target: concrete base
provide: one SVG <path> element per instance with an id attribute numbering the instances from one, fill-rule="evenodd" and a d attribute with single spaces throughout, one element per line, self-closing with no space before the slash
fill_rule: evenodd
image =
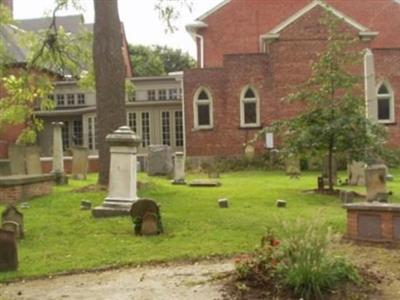
<path id="1" fill-rule="evenodd" d="M 68 177 L 63 173 L 52 173 L 55 177 L 55 181 L 56 185 L 67 185 L 68 183 Z"/>
<path id="2" fill-rule="evenodd" d="M 137 199 L 132 201 L 133 200 L 126 200 L 112 199 L 106 198 L 102 206 L 95 207 L 92 211 L 92 213 L 93 217 L 98 218 L 114 217 L 121 216 L 128 216 L 130 215 L 130 211 L 133 204 Z"/>

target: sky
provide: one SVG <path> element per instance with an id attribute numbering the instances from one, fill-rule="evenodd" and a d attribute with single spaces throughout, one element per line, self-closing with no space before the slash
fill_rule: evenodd
<path id="1" fill-rule="evenodd" d="M 154 8 L 157 0 L 118 0 L 120 19 L 124 24 L 128 42 L 132 44 L 155 45 L 166 45 L 173 48 L 178 48 L 190 53 L 194 57 L 196 57 L 196 48 L 193 40 L 189 34 L 184 30 L 186 25 L 221 2 L 223 0 L 192 0 L 192 6 L 191 11 L 184 7 L 180 7 L 180 17 L 174 24 L 178 29 L 174 34 L 165 33 L 166 25 L 159 18 L 158 12 Z M 14 0 L 14 18 L 19 19 L 40 18 L 50 11 L 53 6 L 54 0 Z M 94 17 L 93 0 L 80 0 L 84 11 L 85 23 L 94 23 Z M 70 10 L 61 12 L 60 15 L 66 15 L 80 13 L 71 9 Z M 167 0 L 173 3 L 177 3 L 177 0 Z"/>

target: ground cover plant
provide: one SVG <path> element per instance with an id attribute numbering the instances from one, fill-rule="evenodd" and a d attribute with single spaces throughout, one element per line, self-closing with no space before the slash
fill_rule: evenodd
<path id="1" fill-rule="evenodd" d="M 94 206 L 101 204 L 106 194 L 103 190 L 88 189 L 84 192 L 75 191 L 96 182 L 96 174 L 91 175 L 87 181 L 71 181 L 69 186 L 56 187 L 52 195 L 35 199 L 29 202 L 30 208 L 20 210 L 24 213 L 25 225 L 25 238 L 19 242 L 19 254 L 20 266 L 17 272 L 0 273 L 0 282 L 23 278 L 29 278 L 60 273 L 164 261 L 198 259 L 213 256 L 230 256 L 251 251 L 259 244 L 259 239 L 269 227 L 274 229 L 277 235 L 284 233 L 279 225 L 282 220 L 290 223 L 298 219 L 311 220 L 317 213 L 335 232 L 344 233 L 346 214 L 337 198 L 330 196 L 310 194 L 303 191 L 315 187 L 318 172 L 306 172 L 298 179 L 292 179 L 277 171 L 247 171 L 222 174 L 220 179 L 223 186 L 216 188 L 198 188 L 171 185 L 167 178 L 149 177 L 140 173 L 139 180 L 146 183 L 143 189 L 139 191 L 139 196 L 152 198 L 161 204 L 161 211 L 165 233 L 161 235 L 147 238 L 134 236 L 131 218 L 93 219 L 89 211 L 79 210 L 81 200 L 91 200 Z M 388 183 L 389 189 L 394 191 L 393 201 L 400 202 L 400 196 L 396 191 L 400 190 L 400 170 L 390 170 L 396 180 Z M 217 203 L 218 198 L 228 198 L 230 202 L 229 209 L 219 209 Z M 280 210 L 274 205 L 277 199 L 287 200 L 288 207 Z M 191 174 L 189 178 L 207 176 L 202 174 Z"/>

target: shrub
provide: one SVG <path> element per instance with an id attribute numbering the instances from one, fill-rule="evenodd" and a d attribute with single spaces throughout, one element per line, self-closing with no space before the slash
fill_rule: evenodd
<path id="1" fill-rule="evenodd" d="M 245 259 L 242 258 L 237 261 L 236 268 L 239 278 L 254 281 L 270 288 L 273 286 L 276 292 L 282 288 L 287 288 L 292 291 L 295 296 L 305 299 L 323 299 L 324 293 L 334 288 L 340 283 L 347 281 L 356 283 L 360 280 L 356 269 L 342 257 L 334 256 L 330 251 L 330 246 L 333 239 L 330 229 L 317 220 L 310 223 L 298 220 L 295 224 L 290 224 L 284 223 L 282 227 L 284 239 L 278 241 L 270 229 L 267 234 L 263 239 L 261 246 L 252 256 Z"/>

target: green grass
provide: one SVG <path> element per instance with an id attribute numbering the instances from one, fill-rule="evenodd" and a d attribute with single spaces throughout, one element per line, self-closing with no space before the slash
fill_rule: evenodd
<path id="1" fill-rule="evenodd" d="M 73 190 L 96 182 L 96 177 L 93 173 L 87 181 L 71 181 L 68 187 L 56 187 L 52 195 L 30 201 L 30 208 L 23 210 L 25 221 L 25 239 L 19 242 L 19 256 L 20 266 L 17 272 L 0 273 L 0 282 L 22 278 L 29 278 L 65 272 L 144 263 L 155 261 L 169 261 L 181 259 L 193 259 L 216 255 L 230 255 L 252 250 L 259 244 L 260 238 L 268 226 L 273 226 L 279 234 L 279 224 L 282 220 L 291 221 L 297 218 L 311 219 L 322 216 L 336 231 L 343 232 L 345 228 L 345 213 L 338 199 L 333 197 L 307 194 L 301 191 L 316 187 L 317 173 L 307 172 L 299 179 L 291 179 L 280 172 L 251 171 L 223 174 L 221 178 L 222 186 L 217 188 L 198 188 L 171 185 L 165 178 L 153 178 L 140 173 L 140 180 L 150 184 L 138 194 L 142 197 L 150 197 L 160 203 L 165 234 L 154 237 L 140 237 L 133 235 L 131 218 L 93 219 L 89 211 L 80 211 L 80 200 L 91 200 L 94 206 L 101 205 L 106 193 L 78 193 Z M 400 181 L 389 182 L 389 189 L 395 192 L 393 199 L 400 203 L 399 187 Z M 223 197 L 230 200 L 229 209 L 219 209 L 216 200 Z M 275 202 L 278 198 L 288 200 L 288 207 L 284 209 L 275 208 Z M 400 170 L 391 170 L 396 179 L 400 178 Z"/>

